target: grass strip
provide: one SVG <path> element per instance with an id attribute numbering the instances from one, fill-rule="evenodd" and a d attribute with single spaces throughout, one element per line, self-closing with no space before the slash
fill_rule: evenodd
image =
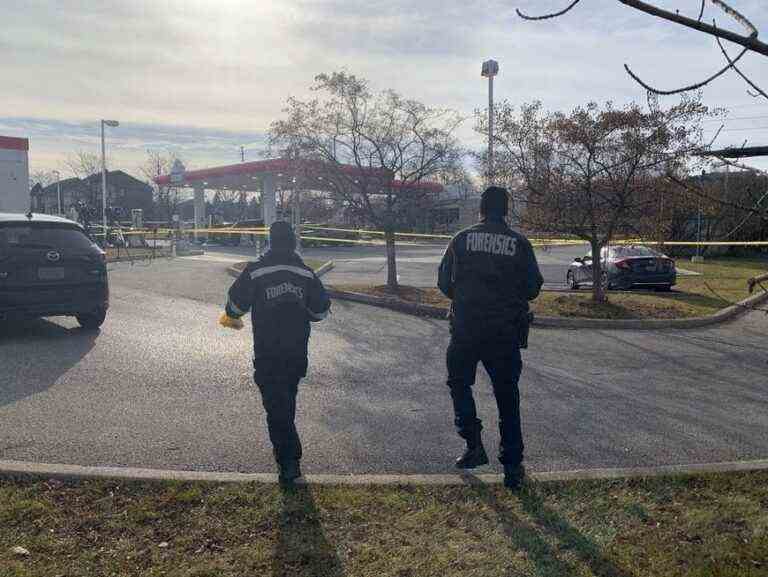
<path id="1" fill-rule="evenodd" d="M 3 480 L 0 486 L 0 576 L 49 577 L 56 575 L 279 576 L 494 576 L 527 575 L 559 577 L 575 575 L 608 577 L 705 576 L 764 577 L 768 571 L 768 471 L 626 480 L 531 483 L 519 494 L 512 494 L 499 485 L 433 486 L 301 486 L 288 491 L 269 484 L 234 485 L 164 482 Z M 30 555 L 13 554 L 13 547 L 24 547 Z"/>
<path id="2" fill-rule="evenodd" d="M 636 291 L 630 292 L 610 291 L 608 303 L 593 303 L 589 288 L 570 293 L 545 291 L 530 305 L 535 314 L 542 316 L 607 319 L 664 319 L 697 317 L 710 315 L 749 296 L 747 279 L 766 273 L 768 261 L 756 259 L 714 259 L 704 263 L 679 262 L 677 266 L 700 274 L 696 276 L 679 275 L 674 292 Z M 340 290 L 400 299 L 407 301 L 448 308 L 450 301 L 443 296 L 437 288 L 424 288 L 401 286 L 394 291 L 383 285 L 343 284 L 332 287 Z"/>

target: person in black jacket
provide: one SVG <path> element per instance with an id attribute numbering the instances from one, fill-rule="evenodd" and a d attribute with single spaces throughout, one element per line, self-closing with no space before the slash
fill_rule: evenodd
<path id="1" fill-rule="evenodd" d="M 479 223 L 460 232 L 450 241 L 439 268 L 438 287 L 452 302 L 450 314 L 451 339 L 447 351 L 448 384 L 453 402 L 455 422 L 459 435 L 466 441 L 466 452 L 455 462 L 458 468 L 469 469 L 489 463 L 481 438 L 482 423 L 478 418 L 471 388 L 475 382 L 477 363 L 481 361 L 490 377 L 499 412 L 500 447 L 499 460 L 504 465 L 504 484 L 516 490 L 524 477 L 522 439 L 518 382 L 522 368 L 520 348 L 527 346 L 527 331 L 530 320 L 528 303 L 538 296 L 543 281 L 532 246 L 525 236 L 512 230 L 505 221 L 508 209 L 508 192 L 501 187 L 490 187 L 482 194 Z"/>
<path id="2" fill-rule="evenodd" d="M 300 463 L 302 448 L 295 425 L 296 399 L 299 381 L 306 375 L 308 364 L 308 343 L 310 335 L 310 323 L 324 319 L 330 308 L 330 301 L 320 280 L 295 251 L 295 238 L 293 230 L 288 223 L 277 221 L 270 228 L 270 249 L 255 262 L 249 263 L 231 287 L 225 311 L 220 320 L 221 325 L 232 328 L 242 328 L 241 318 L 250 310 L 252 323 L 254 352 L 254 380 L 260 390 L 267 417 L 268 430 L 278 468 L 280 483 L 289 483 L 301 476 Z"/>

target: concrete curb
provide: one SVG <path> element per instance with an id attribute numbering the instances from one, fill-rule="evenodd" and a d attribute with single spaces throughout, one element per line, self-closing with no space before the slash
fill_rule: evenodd
<path id="1" fill-rule="evenodd" d="M 227 268 L 227 273 L 231 276 L 237 278 L 240 274 L 245 266 L 247 265 L 248 261 L 244 261 L 242 262 L 236 263 L 231 266 Z M 325 263 L 319 268 L 315 272 L 318 278 L 322 276 L 329 271 L 334 268 L 335 264 L 334 260 L 330 260 Z"/>
<path id="2" fill-rule="evenodd" d="M 678 319 L 630 319 L 624 320 L 592 319 L 536 316 L 532 326 L 546 328 L 580 328 L 630 330 L 690 329 L 723 323 L 748 312 L 751 308 L 768 301 L 768 292 L 749 297 L 710 316 Z M 389 309 L 412 315 L 443 319 L 447 318 L 447 309 L 441 307 L 411 303 L 394 298 L 381 297 L 332 289 L 327 289 L 331 298 L 356 302 Z"/>
<path id="3" fill-rule="evenodd" d="M 123 257 L 109 258 L 107 260 L 107 264 L 138 261 L 163 259 L 172 258 L 172 256 L 169 252 L 164 254 L 148 255 L 142 255 L 129 257 L 127 256 Z"/>
<path id="4" fill-rule="evenodd" d="M 0 478 L 54 478 L 80 480 L 89 479 L 109 479 L 155 481 L 189 481 L 223 483 L 277 483 L 277 474 L 171 470 L 122 467 L 102 467 L 0 460 Z M 544 472 L 531 472 L 528 477 L 534 481 L 543 482 L 660 477 L 667 476 L 768 470 L 768 460 L 763 460 L 649 467 L 581 470 Z M 309 474 L 298 481 L 302 484 L 335 485 L 444 485 L 497 484 L 502 481 L 502 474 L 456 474 Z"/>

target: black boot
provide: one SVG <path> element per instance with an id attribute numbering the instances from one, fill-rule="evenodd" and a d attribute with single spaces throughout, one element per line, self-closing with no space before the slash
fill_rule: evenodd
<path id="1" fill-rule="evenodd" d="M 294 480 L 302 475 L 299 462 L 298 460 L 286 460 L 288 461 L 278 462 L 278 466 L 279 474 L 278 479 L 280 484 L 287 485 L 293 484 Z"/>
<path id="2" fill-rule="evenodd" d="M 456 460 L 455 467 L 461 469 L 470 469 L 490 463 L 481 440 L 481 434 L 479 430 L 474 436 L 467 440 L 467 447 L 463 455 Z"/>
<path id="3" fill-rule="evenodd" d="M 515 465 L 504 464 L 504 486 L 513 490 L 519 490 L 522 486 L 525 475 L 525 469 L 521 462 L 521 464 Z"/>

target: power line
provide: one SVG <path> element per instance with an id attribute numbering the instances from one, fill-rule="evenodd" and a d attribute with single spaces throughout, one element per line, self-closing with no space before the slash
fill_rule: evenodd
<path id="1" fill-rule="evenodd" d="M 724 127 L 723 132 L 730 131 L 757 131 L 768 130 L 768 126 L 759 126 L 757 127 L 735 128 L 725 128 Z"/>
<path id="2" fill-rule="evenodd" d="M 721 122 L 726 123 L 731 121 L 746 120 L 753 120 L 764 119 L 768 118 L 768 115 L 760 115 L 758 116 L 736 117 L 731 118 L 715 119 L 704 120 L 701 122 L 710 123 Z"/>

